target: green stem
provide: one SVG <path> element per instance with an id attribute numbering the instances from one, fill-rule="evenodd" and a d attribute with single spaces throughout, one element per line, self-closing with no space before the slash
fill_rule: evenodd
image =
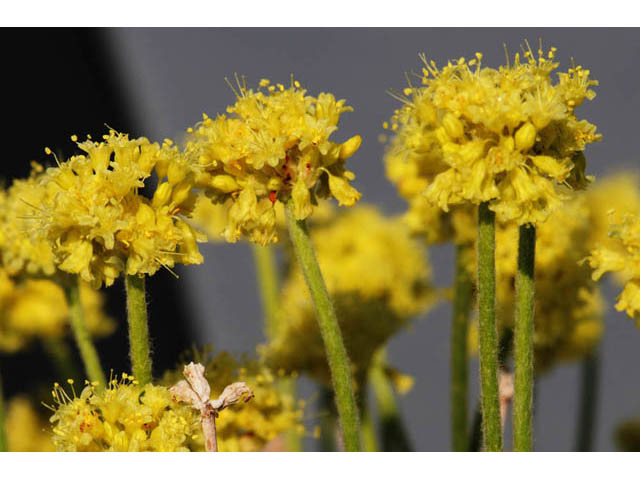
<path id="1" fill-rule="evenodd" d="M 130 349 L 130 354 L 132 366 L 132 373 L 141 385 L 146 385 L 152 381 L 152 367 L 149 340 L 147 309 L 145 294 L 145 277 L 136 275 L 125 275 L 125 282 L 127 298 L 127 303 Z"/>
<path id="2" fill-rule="evenodd" d="M 495 215 L 489 208 L 487 203 L 481 203 L 478 209 L 478 279 L 479 343 L 480 387 L 483 425 L 484 451 L 503 451 L 499 403 L 498 378 L 498 340 L 495 310 Z"/>
<path id="3" fill-rule="evenodd" d="M 360 451 L 360 434 L 358 412 L 353 391 L 352 378 L 350 364 L 337 318 L 323 278 L 318 263 L 305 221 L 295 219 L 292 200 L 288 200 L 286 207 L 288 227 L 294 249 L 305 278 L 315 309 L 320 330 L 324 343 L 329 366 L 331 373 L 334 393 L 346 451 Z"/>
<path id="4" fill-rule="evenodd" d="M 467 427 L 468 366 L 468 357 L 467 338 L 469 319 L 473 303 L 473 280 L 464 262 L 465 253 L 469 245 L 457 245 L 456 250 L 456 257 L 453 305 L 453 317 L 451 339 L 451 413 L 452 443 L 453 451 L 464 451 L 468 448 Z"/>
<path id="5" fill-rule="evenodd" d="M 97 351 L 93 343 L 85 321 L 84 310 L 81 301 L 79 287 L 79 277 L 75 275 L 69 275 L 64 282 L 64 291 L 69 311 L 70 325 L 87 374 L 91 382 L 97 382 L 102 386 L 106 386 L 106 380 L 102 369 Z"/>
<path id="6" fill-rule="evenodd" d="M 593 445 L 595 429 L 595 422 L 598 399 L 599 369 L 599 354 L 597 350 L 593 350 L 583 361 L 582 368 L 582 377 L 580 401 L 580 405 L 576 446 L 577 451 L 586 452 L 593 450 Z"/>
<path id="7" fill-rule="evenodd" d="M 48 355 L 54 363 L 56 371 L 62 378 L 80 380 L 82 379 L 78 372 L 71 355 L 71 352 L 67 343 L 62 338 L 42 338 L 42 344 Z"/>
<path id="8" fill-rule="evenodd" d="M 358 384 L 360 389 L 358 393 L 358 406 L 362 415 L 361 426 L 363 441 L 362 445 L 365 452 L 377 452 L 379 449 L 376 431 L 367 395 L 367 386 L 368 382 L 365 380 Z"/>
<path id="9" fill-rule="evenodd" d="M 386 363 L 386 353 L 384 348 L 380 348 L 375 354 L 369 372 L 369 380 L 373 389 L 374 396 L 380 424 L 382 447 L 382 451 L 411 451 L 412 448 L 399 411 L 395 394 L 388 376 L 384 370 Z"/>
<path id="10" fill-rule="evenodd" d="M 265 334 L 267 338 L 272 339 L 277 335 L 278 327 L 279 293 L 278 269 L 273 246 L 270 245 L 262 246 L 252 243 L 253 254 L 256 268 L 256 272 L 260 293 L 263 313 L 265 321 Z"/>
<path id="11" fill-rule="evenodd" d="M 522 225 L 519 231 L 518 266 L 516 277 L 516 305 L 514 335 L 514 385 L 513 418 L 514 451 L 532 451 L 532 403 L 533 381 L 533 342 L 534 320 L 534 273 L 536 232 L 535 227 Z"/>
<path id="12" fill-rule="evenodd" d="M 0 452 L 4 452 L 8 451 L 8 445 L 7 436 L 5 428 L 5 422 L 4 397 L 2 383 L 2 378 L 0 375 Z"/>

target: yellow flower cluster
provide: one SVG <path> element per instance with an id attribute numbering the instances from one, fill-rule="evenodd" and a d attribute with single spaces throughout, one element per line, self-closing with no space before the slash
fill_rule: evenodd
<path id="1" fill-rule="evenodd" d="M 245 358 L 238 360 L 227 352 L 221 352 L 212 357 L 208 352 L 196 352 L 196 361 L 205 365 L 205 376 L 212 388 L 212 397 L 217 397 L 225 386 L 240 381 L 245 382 L 252 389 L 254 396 L 250 402 L 236 404 L 233 408 L 225 409 L 216 420 L 219 451 L 259 451 L 264 449 L 270 441 L 287 432 L 294 431 L 303 434 L 305 429 L 302 423 L 303 411 L 303 401 L 297 405 L 294 397 L 279 390 L 276 384 L 278 376 L 262 362 Z M 169 385 L 174 383 L 182 378 L 182 369 L 166 373 L 162 383 Z M 193 448 L 200 451 L 204 449 L 201 437 Z"/>
<path id="2" fill-rule="evenodd" d="M 51 436 L 46 432 L 47 422 L 38 413 L 29 399 L 24 396 L 18 396 L 11 399 L 6 406 L 6 411 L 5 426 L 8 442 L 8 451 L 13 452 L 45 452 L 54 451 L 54 447 L 51 441 Z"/>
<path id="3" fill-rule="evenodd" d="M 4 269 L 0 267 L 0 352 L 13 353 L 23 348 L 36 338 L 43 339 L 60 338 L 69 331 L 69 312 L 62 288 L 50 279 L 26 279 L 22 280 L 11 278 Z M 108 335 L 115 329 L 115 322 L 103 313 L 103 296 L 85 283 L 81 283 L 80 296 L 84 311 L 89 332 L 96 337 Z"/>
<path id="4" fill-rule="evenodd" d="M 172 401 L 168 388 L 149 384 L 145 386 L 138 385 L 136 380 L 124 373 L 119 381 L 112 378 L 106 390 L 98 390 L 88 383 L 77 398 L 71 380 L 72 397 L 56 383 L 52 392 L 55 405 L 50 408 L 55 412 L 50 419 L 53 426 L 52 442 L 58 451 L 155 451 L 160 452 L 189 451 L 194 438 L 202 437 L 199 414 L 188 406 Z"/>
<path id="5" fill-rule="evenodd" d="M 349 183 L 354 177 L 353 173 L 345 169 L 346 160 L 356 152 L 361 142 L 361 136 L 355 136 L 340 145 L 328 139 L 337 130 L 340 115 L 353 109 L 345 105 L 345 100 L 336 100 L 332 94 L 322 93 L 316 97 L 308 96 L 297 80 L 287 89 L 282 84 L 273 85 L 263 78 L 257 90 L 247 89 L 245 82 L 238 81 L 237 102 L 226 109 L 229 116 L 221 115 L 214 119 L 206 116 L 190 132 L 185 149 L 185 155 L 193 166 L 197 186 L 204 189 L 208 197 L 215 203 L 224 204 L 227 209 L 227 223 L 224 234 L 227 241 L 235 242 L 241 235 L 263 245 L 277 240 L 275 204 L 292 200 L 296 219 L 304 219 L 310 216 L 317 198 L 335 197 L 341 205 L 352 206 L 361 196 Z"/>
<path id="6" fill-rule="evenodd" d="M 112 130 L 99 143 L 89 139 L 77 145 L 85 154 L 76 156 L 47 170 L 39 180 L 40 202 L 30 205 L 30 217 L 37 219 L 37 227 L 32 232 L 34 238 L 49 240 L 59 270 L 78 275 L 98 289 L 103 283 L 109 287 L 122 272 L 128 275 L 152 274 L 162 267 L 171 268 L 177 263 L 190 264 L 201 263 L 202 259 L 196 244 L 197 234 L 179 215 L 189 215 L 195 202 L 192 175 L 186 161 L 168 140 L 161 146 L 144 138 L 133 139 Z M 140 193 L 154 169 L 160 182 L 150 200 Z"/>
<path id="7" fill-rule="evenodd" d="M 40 215 L 39 208 L 43 201 L 46 193 L 44 189 L 40 187 L 44 169 L 39 164 L 33 163 L 31 176 L 26 179 L 15 179 L 10 187 L 6 190 L 0 189 L 0 259 L 3 266 L 10 275 L 16 275 L 24 273 L 31 275 L 52 275 L 55 271 L 55 260 L 51 245 L 45 237 L 30 235 L 30 232 L 37 229 L 37 221 Z"/>
<path id="8" fill-rule="evenodd" d="M 518 53 L 511 64 L 494 69 L 481 66 L 482 54 L 469 61 L 461 58 L 439 69 L 423 56 L 422 87 L 410 85 L 395 96 L 404 103 L 383 126 L 396 133 L 386 156 L 390 179 L 398 184 L 402 195 L 409 199 L 413 221 L 426 225 L 438 214 L 421 205 L 417 196 L 423 194 L 429 203 L 446 212 L 453 206 L 488 202 L 501 221 L 513 221 L 522 224 L 542 222 L 559 204 L 563 197 L 557 186 L 563 184 L 576 188 L 583 188 L 589 180 L 584 173 L 586 162 L 583 152 L 587 144 L 600 139 L 593 124 L 576 118 L 575 109 L 586 99 L 596 96 L 591 87 L 597 84 L 581 66 L 572 67 L 567 73 L 558 73 L 558 82 L 552 83 L 551 74 L 560 65 L 554 61 L 555 49 L 551 48 L 546 57 L 540 49 L 537 58 L 529 47 L 524 52 L 524 62 Z M 420 215 L 426 215 L 425 221 L 419 222 Z"/>
<path id="9" fill-rule="evenodd" d="M 344 213 L 325 225 L 313 228 L 311 233 L 321 270 L 334 303 L 348 353 L 357 375 L 364 375 L 375 351 L 408 322 L 409 318 L 424 312 L 432 305 L 435 296 L 431 283 L 431 272 L 423 248 L 410 238 L 410 233 L 399 219 L 385 217 L 372 207 L 363 206 Z M 322 381 L 329 381 L 330 377 L 323 344 L 316 320 L 312 303 L 300 268 L 296 265 L 289 274 L 283 287 L 282 307 L 284 322 L 278 336 L 264 349 L 269 362 L 288 371 L 303 371 Z"/>

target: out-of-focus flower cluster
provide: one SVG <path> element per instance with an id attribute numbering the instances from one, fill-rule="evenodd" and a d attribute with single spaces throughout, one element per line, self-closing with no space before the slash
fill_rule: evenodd
<path id="1" fill-rule="evenodd" d="M 386 218 L 371 206 L 357 208 L 339 215 L 331 222 L 313 228 L 311 233 L 320 266 L 329 292 L 333 300 L 347 350 L 357 375 L 363 375 L 367 370 L 373 353 L 396 332 L 408 323 L 410 318 L 426 311 L 433 303 L 435 296 L 431 283 L 431 271 L 422 247 L 410 238 L 410 233 L 398 218 Z M 282 289 L 282 325 L 278 335 L 265 350 L 269 362 L 288 371 L 303 371 L 327 383 L 330 378 L 323 344 L 316 320 L 314 310 L 300 269 L 296 264 L 289 274 Z"/>
<path id="2" fill-rule="evenodd" d="M 42 278 L 22 279 L 10 277 L 4 269 L 0 267 L 0 351 L 12 353 L 22 349 L 35 339 L 48 340 L 59 339 L 69 331 L 69 311 L 62 288 L 51 280 Z M 97 338 L 112 333 L 115 327 L 114 321 L 105 315 L 102 308 L 103 296 L 85 283 L 81 283 L 80 295 L 89 332 Z"/>
<path id="3" fill-rule="evenodd" d="M 352 206 L 361 196 L 349 183 L 355 175 L 345 168 L 346 160 L 354 154 L 360 146 L 361 138 L 357 135 L 340 144 L 330 140 L 330 136 L 337 130 L 341 114 L 353 109 L 329 93 L 321 93 L 316 97 L 308 96 L 297 81 L 292 81 L 289 88 L 262 79 L 257 90 L 248 89 L 243 80 L 238 82 L 235 104 L 227 108 L 228 116 L 220 115 L 214 119 L 205 115 L 202 121 L 190 129 L 185 149 L 185 156 L 193 167 L 197 187 L 203 188 L 212 202 L 226 205 L 227 220 L 224 235 L 227 241 L 233 242 L 242 236 L 263 245 L 277 240 L 275 204 L 292 200 L 296 219 L 305 219 L 310 216 L 317 198 L 335 197 L 341 205 Z"/>
<path id="4" fill-rule="evenodd" d="M 47 429 L 46 417 L 43 418 L 28 397 L 21 395 L 11 398 L 6 405 L 6 414 L 4 427 L 6 431 L 8 442 L 8 451 L 13 452 L 45 452 L 54 451 L 54 447 L 51 440 L 51 436 Z"/>
<path id="5" fill-rule="evenodd" d="M 400 194 L 410 201 L 409 221 L 415 225 L 431 225 L 440 214 L 425 207 L 417 196 L 424 195 L 429 202 L 447 213 L 452 206 L 488 202 L 501 221 L 514 221 L 520 224 L 543 222 L 564 198 L 557 185 L 568 185 L 574 188 L 583 188 L 590 180 L 585 175 L 586 161 L 583 152 L 587 144 L 600 139 L 595 126 L 576 117 L 575 110 L 586 99 L 591 99 L 596 95 L 590 88 L 598 83 L 591 79 L 589 70 L 576 66 L 558 75 L 558 81 L 554 83 L 551 74 L 558 66 L 553 47 L 546 56 L 540 49 L 537 59 L 529 47 L 524 53 L 525 62 L 516 54 L 511 64 L 495 69 L 481 66 L 482 54 L 469 61 L 462 57 L 438 70 L 435 63 L 423 57 L 422 86 L 409 86 L 396 95 L 404 104 L 384 126 L 395 132 L 387 156 L 389 176 L 399 186 Z"/>

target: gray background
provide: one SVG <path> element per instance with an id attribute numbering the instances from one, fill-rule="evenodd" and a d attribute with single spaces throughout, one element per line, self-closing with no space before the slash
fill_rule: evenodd
<path id="1" fill-rule="evenodd" d="M 350 163 L 357 176 L 355 185 L 363 194 L 363 202 L 373 203 L 389 214 L 403 211 L 405 205 L 385 177 L 382 161 L 383 147 L 377 139 L 382 130 L 381 124 L 398 104 L 384 92 L 388 87 L 402 88 L 405 83 L 403 72 L 421 69 L 417 54 L 423 52 L 440 64 L 450 58 L 470 57 L 477 51 L 484 52 L 484 65 L 496 66 L 504 62 L 503 42 L 513 54 L 527 38 L 536 49 L 538 38 L 543 37 L 545 47 L 556 46 L 561 69 L 569 68 L 571 55 L 601 82 L 596 99 L 580 107 L 579 114 L 597 125 L 605 140 L 587 149 L 588 170 L 597 176 L 625 167 L 636 167 L 637 160 L 640 69 L 636 62 L 640 48 L 640 30 L 610 29 L 288 29 L 117 29 L 106 32 L 120 69 L 116 72 L 127 90 L 128 100 L 145 132 L 132 132 L 158 140 L 175 137 L 201 118 L 203 112 L 215 115 L 235 100 L 223 77 L 244 73 L 253 85 L 262 77 L 285 83 L 291 73 L 313 94 L 328 90 L 354 107 L 356 112 L 345 114 L 335 138 L 343 140 L 356 133 L 363 135 L 363 146 Z M 180 282 L 194 306 L 195 317 L 175 320 L 190 322 L 200 344 L 212 343 L 235 352 L 251 351 L 262 339 L 260 303 L 256 288 L 251 252 L 246 244 L 203 246 L 204 265 L 182 269 Z M 404 417 L 417 451 L 448 450 L 450 445 L 448 400 L 450 305 L 442 304 L 390 342 L 391 363 L 416 378 L 415 389 L 400 400 Z M 612 429 L 622 419 L 640 412 L 640 384 L 635 373 L 640 357 L 640 334 L 626 316 L 609 308 L 603 345 L 596 450 L 613 450 Z M 539 379 L 535 440 L 536 450 L 569 450 L 573 448 L 580 371 L 577 365 L 566 365 Z M 452 251 L 448 246 L 431 249 L 436 284 L 444 286 L 451 283 Z M 472 365 L 470 407 L 474 405 L 477 392 L 477 364 Z M 303 381 L 303 395 L 315 400 L 313 383 Z M 605 295 L 612 302 L 618 290 L 605 284 Z M 308 448 L 314 448 L 316 443 L 308 439 Z"/>

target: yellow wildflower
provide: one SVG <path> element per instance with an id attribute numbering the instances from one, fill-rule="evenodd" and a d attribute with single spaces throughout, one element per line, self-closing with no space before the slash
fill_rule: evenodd
<path id="1" fill-rule="evenodd" d="M 434 62 L 422 57 L 424 63 L 422 87 L 409 86 L 403 94 L 395 94 L 404 104 L 391 118 L 391 130 L 397 133 L 390 147 L 390 178 L 401 178 L 403 195 L 409 197 L 422 190 L 428 202 L 446 212 L 453 206 L 488 202 L 501 221 L 513 221 L 522 224 L 543 222 L 564 198 L 557 185 L 566 184 L 574 188 L 582 188 L 591 180 L 584 175 L 586 163 L 583 151 L 587 144 L 600 139 L 593 125 L 576 117 L 575 109 L 585 99 L 591 99 L 596 95 L 590 88 L 598 83 L 588 77 L 590 72 L 578 66 L 558 75 L 559 80 L 553 84 L 551 74 L 558 66 L 551 53 L 545 58 L 541 53 L 537 60 L 531 50 L 524 51 L 525 62 L 517 53 L 512 64 L 495 69 L 481 66 L 481 55 L 469 62 L 462 58 L 438 69 Z"/>
<path id="2" fill-rule="evenodd" d="M 211 386 L 213 398 L 217 397 L 225 386 L 241 381 L 249 385 L 255 395 L 250 402 L 237 404 L 233 408 L 224 410 L 216 420 L 218 445 L 219 451 L 260 451 L 270 442 L 286 432 L 294 430 L 304 434 L 304 427 L 302 423 L 303 410 L 295 401 L 294 397 L 279 390 L 276 384 L 278 376 L 262 362 L 245 358 L 238 360 L 225 351 L 212 356 L 207 352 L 195 352 L 195 360 L 203 364 L 205 368 L 205 377 Z M 174 371 L 167 372 L 161 383 L 169 385 L 182 378 L 182 367 Z M 200 436 L 192 448 L 203 451 L 203 440 Z"/>
<path id="3" fill-rule="evenodd" d="M 88 382 L 77 398 L 71 381 L 72 396 L 55 383 L 52 393 L 55 404 L 51 409 L 55 412 L 50 419 L 52 425 L 52 441 L 57 451 L 155 451 L 159 452 L 182 451 L 191 451 L 190 445 L 201 432 L 199 414 L 188 406 L 180 404 L 172 400 L 167 387 L 150 385 L 139 386 L 133 377 L 123 374 L 121 380 L 112 379 L 106 390 L 97 390 Z"/>
<path id="4" fill-rule="evenodd" d="M 40 185 L 43 175 L 43 168 L 38 164 L 33 164 L 31 176 L 27 179 L 15 179 L 7 191 L 0 191 L 0 257 L 2 264 L 10 275 L 16 275 L 22 273 L 34 275 L 40 274 L 51 275 L 55 272 L 55 266 L 54 255 L 50 243 L 43 237 L 33 238 L 28 233 L 37 228 L 37 219 L 39 215 L 39 206 L 43 201 L 46 192 Z"/>
<path id="5" fill-rule="evenodd" d="M 349 356 L 358 375 L 366 373 L 373 353 L 414 316 L 426 311 L 434 300 L 430 269 L 422 248 L 411 239 L 408 231 L 398 219 L 385 218 L 372 207 L 361 207 L 337 216 L 333 222 L 313 228 L 311 233 L 321 269 L 334 304 Z M 330 378 L 323 345 L 310 298 L 300 268 L 296 264 L 283 285 L 283 318 L 287 319 L 278 335 L 264 351 L 270 362 L 289 371 L 303 371 L 325 382 Z"/>
<path id="6" fill-rule="evenodd" d="M 50 279 L 26 279 L 21 281 L 10 277 L 4 269 L 0 268 L 0 351 L 12 353 L 22 349 L 35 339 L 43 339 L 60 338 L 69 331 L 69 311 L 62 288 Z M 115 322 L 103 313 L 103 296 L 85 283 L 81 283 L 80 294 L 89 332 L 95 337 L 109 335 L 115 328 Z"/>
<path id="7" fill-rule="evenodd" d="M 29 399 L 24 396 L 16 396 L 7 402 L 6 411 L 5 427 L 8 441 L 8 451 L 15 452 L 44 452 L 55 451 L 50 436 L 45 430 L 47 426 L 46 418 L 39 415 Z"/>
<path id="8" fill-rule="evenodd" d="M 46 190 L 45 198 L 35 207 L 32 215 L 40 218 L 40 224 L 36 234 L 49 240 L 54 252 L 58 269 L 77 275 L 97 288 L 103 284 L 109 286 L 122 273 L 129 275 L 152 274 L 162 267 L 171 268 L 177 263 L 190 264 L 203 262 L 196 243 L 198 235 L 180 216 L 190 216 L 196 197 L 192 192 L 193 180 L 186 160 L 179 153 L 176 147 L 167 141 L 161 146 L 144 138 L 130 140 L 128 136 L 111 130 L 102 142 L 85 141 L 77 144 L 86 154 L 74 156 L 54 168 L 49 168 L 41 182 L 41 188 Z M 154 170 L 160 182 L 151 199 L 144 197 L 140 191 Z"/>
<path id="9" fill-rule="evenodd" d="M 207 116 L 192 129 L 186 144 L 185 154 L 195 166 L 196 182 L 216 204 L 224 204 L 228 211 L 227 224 L 224 234 L 227 241 L 235 242 L 241 235 L 263 245 L 277 240 L 275 204 L 292 199 L 297 220 L 310 216 L 317 198 L 335 197 L 341 205 L 352 206 L 361 196 L 349 183 L 355 174 L 345 169 L 346 160 L 356 152 L 361 142 L 360 136 L 355 136 L 341 144 L 328 140 L 337 129 L 340 115 L 353 109 L 330 94 L 322 93 L 315 97 L 310 96 L 295 82 L 288 88 L 270 86 L 268 81 L 261 81 L 258 90 L 247 89 L 244 79 L 238 82 L 237 102 L 226 109 L 229 116 L 221 115 L 214 119 Z"/>

